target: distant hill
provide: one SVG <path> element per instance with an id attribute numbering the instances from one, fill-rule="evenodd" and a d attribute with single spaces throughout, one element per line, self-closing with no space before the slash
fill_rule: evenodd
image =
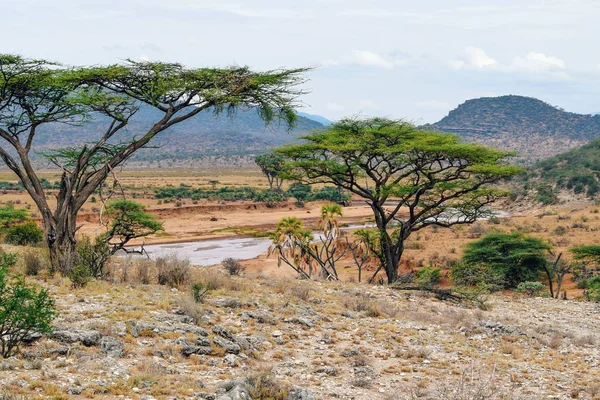
<path id="1" fill-rule="evenodd" d="M 231 159 L 252 159 L 254 155 L 266 152 L 271 148 L 294 141 L 297 137 L 324 127 L 321 123 L 300 115 L 295 128 L 291 129 L 276 120 L 267 126 L 260 118 L 256 109 L 239 110 L 232 115 L 222 114 L 216 115 L 210 110 L 204 111 L 192 118 L 174 126 L 158 135 L 151 143 L 152 148 L 142 149 L 132 158 L 133 163 L 154 164 L 161 162 L 184 164 L 192 162 L 197 164 L 198 160 Z M 36 151 L 78 145 L 96 140 L 100 137 L 107 126 L 106 120 L 98 119 L 83 128 L 61 124 L 45 125 L 36 138 Z M 160 118 L 161 113 L 148 106 L 144 106 L 131 119 L 125 131 L 119 134 L 119 141 L 141 136 Z"/>
<path id="2" fill-rule="evenodd" d="M 437 123 L 425 125 L 422 128 L 456 134 L 468 140 L 500 148 L 518 151 L 517 162 L 529 163 L 561 153 L 569 149 L 581 146 L 600 136 L 600 115 L 586 115 L 567 112 L 534 98 L 511 95 L 506 96 L 481 98 L 469 100 L 459 106 Z"/>
<path id="3" fill-rule="evenodd" d="M 318 122 L 324 126 L 328 126 L 332 124 L 334 122 L 332 121 L 319 115 L 302 112 L 298 111 L 297 113 L 298 115 L 309 119 Z"/>

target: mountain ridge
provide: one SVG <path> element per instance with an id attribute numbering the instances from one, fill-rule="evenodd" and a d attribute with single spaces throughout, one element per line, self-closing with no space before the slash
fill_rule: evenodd
<path id="1" fill-rule="evenodd" d="M 600 115 L 580 114 L 565 111 L 533 97 L 508 95 L 495 97 L 484 97 L 465 101 L 436 123 L 423 125 L 423 129 L 455 134 L 467 140 L 498 148 L 518 151 L 516 162 L 529 164 L 583 145 L 600 136 Z"/>

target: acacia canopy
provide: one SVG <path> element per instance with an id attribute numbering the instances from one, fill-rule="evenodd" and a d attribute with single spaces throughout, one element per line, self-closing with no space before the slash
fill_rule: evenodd
<path id="1" fill-rule="evenodd" d="M 303 82 L 302 74 L 307 69 L 292 69 L 255 72 L 246 67 L 214 68 L 188 68 L 175 63 L 129 61 L 109 66 L 67 67 L 43 60 L 28 59 L 14 55 L 0 55 L 0 158 L 19 178 L 39 209 L 44 222 L 47 239 L 54 267 L 59 266 L 62 253 L 72 251 L 75 243 L 76 215 L 90 195 L 104 182 L 113 170 L 150 142 L 159 133 L 208 109 L 216 113 L 232 112 L 241 107 L 255 107 L 266 122 L 280 118 L 289 125 L 294 122 L 297 97 L 303 93 L 297 86 Z M 36 146 L 36 135 L 45 124 L 70 124 L 85 130 L 87 123 L 100 117 L 107 121 L 104 130 L 94 142 L 79 146 L 47 151 L 43 154 L 63 172 L 57 197 L 57 207 L 51 207 L 30 157 Z M 142 104 L 149 105 L 162 112 L 149 129 L 133 139 L 124 139 L 119 134 L 124 131 L 130 119 Z"/>
<path id="2" fill-rule="evenodd" d="M 520 169 L 505 162 L 513 154 L 476 144 L 461 142 L 456 136 L 420 130 L 406 122 L 375 118 L 371 119 L 346 119 L 332 125 L 326 130 L 303 137 L 303 143 L 283 147 L 275 150 L 286 159 L 284 177 L 306 183 L 332 183 L 363 198 L 372 209 L 379 234 L 378 250 L 373 252 L 380 258 L 380 268 L 385 270 L 389 283 L 394 282 L 398 276 L 398 265 L 404 249 L 404 242 L 411 233 L 432 225 L 447 227 L 457 224 L 473 223 L 476 219 L 491 215 L 487 206 L 508 193 L 488 186 L 493 183 L 519 173 Z"/>

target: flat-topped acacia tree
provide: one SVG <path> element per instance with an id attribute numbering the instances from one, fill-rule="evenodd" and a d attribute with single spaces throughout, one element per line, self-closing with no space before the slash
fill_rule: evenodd
<path id="1" fill-rule="evenodd" d="M 286 159 L 283 168 L 285 177 L 305 183 L 330 183 L 349 191 L 364 199 L 373 211 L 378 232 L 376 243 L 371 243 L 373 252 L 380 260 L 380 269 L 384 269 L 390 284 L 398 279 L 398 268 L 404 249 L 405 240 L 414 232 L 432 225 L 447 227 L 457 224 L 468 224 L 491 214 L 486 206 L 508 193 L 493 188 L 488 185 L 518 173 L 520 169 L 504 162 L 513 153 L 497 150 L 476 144 L 462 142 L 453 135 L 423 131 L 408 123 L 378 118 L 370 119 L 346 119 L 332 125 L 326 131 L 314 133 L 303 137 L 304 143 L 286 146 L 275 150 Z"/>
<path id="2" fill-rule="evenodd" d="M 68 67 L 42 60 L 28 59 L 13 55 L 0 55 L 0 156 L 4 162 L 19 178 L 37 206 L 42 217 L 53 267 L 62 271 L 69 270 L 70 255 L 74 251 L 77 214 L 86 201 L 114 170 L 163 131 L 208 109 L 216 113 L 231 112 L 240 107 L 255 107 L 266 123 L 278 118 L 289 125 L 296 119 L 297 97 L 303 93 L 297 86 L 303 82 L 302 73 L 308 69 L 285 69 L 262 72 L 255 72 L 246 67 L 190 69 L 174 63 L 129 61 L 109 66 Z M 89 122 L 99 118 L 107 123 L 104 130 L 93 143 L 48 151 L 43 154 L 62 171 L 56 207 L 50 205 L 31 157 L 36 148 L 36 135 L 43 126 L 49 124 L 65 124 L 74 125 L 84 132 Z M 130 119 L 143 103 L 161 112 L 149 129 L 133 139 L 123 133 Z"/>

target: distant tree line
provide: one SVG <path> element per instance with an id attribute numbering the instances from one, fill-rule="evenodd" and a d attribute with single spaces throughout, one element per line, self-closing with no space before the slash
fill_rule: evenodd
<path id="1" fill-rule="evenodd" d="M 307 201 L 331 201 L 337 203 L 349 202 L 350 196 L 341 192 L 337 188 L 330 186 L 325 186 L 315 190 L 311 185 L 307 185 L 294 183 L 287 190 L 275 189 L 261 189 L 253 187 L 229 187 L 227 186 L 216 189 L 193 188 L 186 185 L 178 187 L 168 187 L 158 188 L 154 190 L 154 198 L 169 201 L 173 199 L 179 200 L 184 199 L 198 200 L 203 199 L 234 201 L 279 202 L 292 198 L 296 199 L 297 203 L 301 204 Z"/>

